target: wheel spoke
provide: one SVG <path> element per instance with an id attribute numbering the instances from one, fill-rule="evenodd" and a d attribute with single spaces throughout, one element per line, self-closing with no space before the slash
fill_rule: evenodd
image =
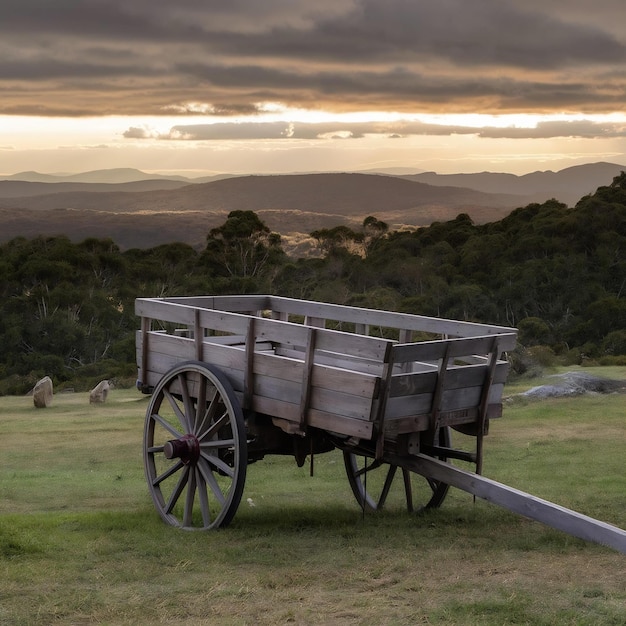
<path id="1" fill-rule="evenodd" d="M 234 469 L 228 465 L 218 457 L 214 455 L 207 454 L 201 450 L 201 457 L 206 460 L 206 461 L 231 478 L 234 476 Z"/>
<path id="2" fill-rule="evenodd" d="M 195 471 L 196 473 L 196 479 L 201 512 L 204 527 L 209 527 L 211 519 L 207 494 L 207 484 L 202 474 L 200 467 L 196 467 Z"/>
<path id="3" fill-rule="evenodd" d="M 402 471 L 403 475 L 404 487 L 406 498 L 406 503 L 408 512 L 411 513 L 414 511 L 413 500 L 413 492 L 411 480 L 411 472 L 403 467 Z"/>
<path id="4" fill-rule="evenodd" d="M 225 439 L 221 440 L 216 440 L 205 442 L 200 443 L 200 449 L 214 449 L 233 448 L 235 443 L 234 439 Z"/>
<path id="5" fill-rule="evenodd" d="M 390 490 L 396 472 L 397 466 L 390 465 L 388 469 L 384 484 L 378 501 L 378 508 L 383 508 Z"/>
<path id="6" fill-rule="evenodd" d="M 374 460 L 369 466 L 366 462 L 363 468 L 357 469 L 353 473 L 354 477 L 359 477 L 380 467 L 382 462 Z"/>
<path id="7" fill-rule="evenodd" d="M 206 424 L 211 424 L 217 411 L 218 402 L 217 399 L 217 391 L 214 387 L 214 392 L 213 397 L 209 399 L 205 389 L 205 399 L 203 404 L 198 403 L 198 415 L 200 415 L 204 406 L 204 412 L 201 418 L 197 421 L 195 434 L 200 440 L 206 435 L 202 432 Z"/>
<path id="8" fill-rule="evenodd" d="M 152 486 L 157 486 L 158 485 L 181 469 L 184 465 L 180 460 L 175 464 L 170 467 L 164 472 L 160 475 L 152 480 Z"/>
<path id="9" fill-rule="evenodd" d="M 157 422 L 171 434 L 176 438 L 179 438 L 183 436 L 183 433 L 177 430 L 157 413 L 152 413 L 151 418 L 156 422 Z"/>
<path id="10" fill-rule="evenodd" d="M 206 415 L 207 393 L 207 380 L 204 376 L 200 376 L 200 379 L 198 393 L 198 397 L 196 403 L 196 409 L 194 419 L 194 425 L 193 432 L 196 436 L 201 429 L 204 421 L 204 415 Z"/>
<path id="11" fill-rule="evenodd" d="M 208 429 L 198 436 L 198 440 L 202 441 L 213 436 L 221 428 L 227 424 L 229 420 L 228 412 L 224 412 L 218 419 L 211 423 Z M 209 411 L 215 405 L 214 401 L 209 408 Z M 204 422 L 207 420 L 203 420 L 203 424 Z"/>
<path id="12" fill-rule="evenodd" d="M 193 433 L 193 426 L 191 423 L 192 417 L 195 413 L 193 402 L 190 396 L 187 382 L 188 382 L 187 376 L 186 376 L 181 373 L 178 375 L 178 379 L 181 389 L 181 393 L 183 402 L 184 412 L 182 415 L 182 420 L 186 433 Z"/>
<path id="13" fill-rule="evenodd" d="M 434 493 L 437 489 L 440 483 L 436 480 L 431 478 L 426 478 L 426 480 L 432 492 Z"/>
<path id="14" fill-rule="evenodd" d="M 194 469 L 190 468 L 188 472 L 188 480 L 183 517 L 183 527 L 191 527 L 193 524 L 193 507 L 196 489 L 196 477 Z"/>
<path id="15" fill-rule="evenodd" d="M 165 508 L 165 513 L 170 514 L 171 513 L 178 500 L 184 489 L 184 488 L 188 481 L 189 471 L 189 466 L 184 466 L 184 470 L 179 478 L 178 482 L 169 499 Z"/>
<path id="16" fill-rule="evenodd" d="M 188 432 L 187 425 L 187 421 L 177 401 L 171 393 L 167 389 L 163 389 L 163 394 L 167 399 L 171 407 L 179 422 L 183 429 L 183 432 Z"/>
<path id="17" fill-rule="evenodd" d="M 210 468 L 204 459 L 200 459 L 198 464 L 198 468 L 202 475 L 206 483 L 209 487 L 218 501 L 222 507 L 225 502 L 225 497 Z"/>

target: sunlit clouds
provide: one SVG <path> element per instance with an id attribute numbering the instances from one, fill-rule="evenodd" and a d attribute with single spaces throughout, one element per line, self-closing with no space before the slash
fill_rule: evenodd
<path id="1" fill-rule="evenodd" d="M 112 0 L 69 1 L 24 0 L 1 5 L 0 16 L 0 174 L 30 169 L 52 171 L 121 166 L 164 171 L 170 169 L 267 173 L 281 171 L 357 170 L 383 166 L 452 171 L 494 169 L 519 172 L 599 160 L 626 161 L 626 24 L 623 0 L 597 0 L 591 5 L 581 0 L 441 0 L 437 2 L 396 0 L 283 0 L 215 2 L 144 0 L 128 3 Z"/>

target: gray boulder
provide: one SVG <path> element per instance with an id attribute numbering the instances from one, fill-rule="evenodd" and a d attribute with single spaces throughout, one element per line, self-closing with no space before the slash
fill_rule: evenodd
<path id="1" fill-rule="evenodd" d="M 536 398 L 562 397 L 583 395 L 589 393 L 606 394 L 618 392 L 623 392 L 626 386 L 625 381 L 604 378 L 592 375 L 582 372 L 568 372 L 563 374 L 551 376 L 555 384 L 551 384 L 534 387 L 519 395 L 527 397 Z"/>
<path id="2" fill-rule="evenodd" d="M 106 402 L 110 388 L 111 388 L 110 384 L 108 380 L 103 380 L 95 387 L 91 390 L 89 398 L 90 403 L 102 403 Z"/>
<path id="3" fill-rule="evenodd" d="M 33 396 L 34 406 L 37 408 L 46 408 L 52 403 L 53 395 L 53 384 L 50 377 L 46 376 L 37 382 L 33 390 Z"/>

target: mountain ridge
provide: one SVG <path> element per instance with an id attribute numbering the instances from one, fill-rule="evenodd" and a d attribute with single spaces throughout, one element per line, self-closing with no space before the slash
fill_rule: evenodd
<path id="1" fill-rule="evenodd" d="M 325 173 L 296 175 L 248 176 L 222 179 L 207 183 L 188 184 L 174 188 L 143 191 L 128 191 L 116 185 L 107 191 L 56 191 L 39 195 L 11 197 L 0 197 L 0 208 L 13 209 L 46 210 L 64 208 L 77 208 L 85 210 L 114 212 L 201 211 L 288 209 L 348 216 L 366 216 L 375 212 L 382 216 L 389 212 L 414 210 L 419 207 L 435 205 L 463 209 L 469 207 L 494 208 L 496 212 L 519 205 L 523 198 L 504 194 L 491 194 L 463 188 L 434 186 L 400 177 L 352 173 Z"/>
<path id="2" fill-rule="evenodd" d="M 597 187 L 610 184 L 612 178 L 626 170 L 626 166 L 607 162 L 598 162 L 573 166 L 557 171 L 537 171 L 522 175 L 503 173 L 485 172 L 469 174 L 438 174 L 434 172 L 426 172 L 402 177 L 436 186 L 448 185 L 466 187 L 487 193 L 499 193 L 518 194 L 533 198 L 533 201 L 544 201 L 553 197 L 567 204 L 575 204 L 582 196 L 594 193 Z"/>
<path id="3" fill-rule="evenodd" d="M 325 173 L 225 176 L 206 182 L 152 178 L 139 170 L 122 170 L 127 177 L 146 175 L 144 179 L 120 183 L 40 182 L 0 179 L 0 242 L 19 236 L 32 237 L 64 234 L 75 241 L 90 237 L 109 237 L 123 248 L 134 247 L 145 248 L 178 241 L 198 247 L 203 245 L 208 230 L 222 224 L 231 210 L 250 210 L 258 213 L 270 228 L 282 234 L 310 233 L 314 230 L 342 225 L 358 228 L 365 217 L 372 215 L 388 223 L 391 229 L 426 226 L 435 221 L 448 221 L 465 212 L 476 224 L 500 220 L 515 208 L 556 197 L 554 193 L 536 191 L 541 184 L 553 182 L 572 197 L 571 205 L 600 186 L 607 185 L 626 167 L 608 163 L 598 163 L 554 172 L 537 172 L 520 177 L 511 174 L 441 175 L 426 172 L 409 176 L 368 173 Z M 443 183 L 463 182 L 491 190 L 507 188 L 522 190 L 520 179 L 525 180 L 534 194 L 509 194 L 456 186 Z M 513 180 L 517 186 L 502 187 L 502 181 Z M 108 171 L 104 170 L 95 177 L 104 180 Z"/>
<path id="4" fill-rule="evenodd" d="M 539 170 L 521 175 L 509 173 L 493 172 L 442 174 L 432 171 L 411 172 L 409 167 L 372 169 L 353 172 L 336 172 L 393 176 L 437 186 L 463 187 L 487 193 L 518 195 L 541 201 L 554 197 L 563 202 L 572 203 L 589 193 L 593 193 L 598 186 L 610 183 L 611 178 L 626 170 L 626 166 L 603 161 L 568 167 L 557 171 Z M 63 190 L 60 183 L 94 185 L 126 185 L 128 190 L 133 190 L 131 185 L 144 182 L 144 186 L 136 185 L 135 190 L 174 188 L 174 183 L 185 184 L 202 184 L 228 178 L 244 178 L 248 176 L 295 176 L 325 174 L 329 172 L 300 172 L 276 174 L 256 174 L 240 175 L 227 173 L 196 177 L 168 174 L 147 173 L 135 168 L 113 168 L 69 174 L 43 174 L 32 170 L 10 175 L 0 176 L 0 196 L 7 197 L 9 193 L 3 188 L 8 181 L 59 185 L 56 191 Z M 24 186 L 24 191 L 19 191 L 17 195 L 31 195 Z M 50 192 L 42 190 L 35 191 L 37 195 Z"/>

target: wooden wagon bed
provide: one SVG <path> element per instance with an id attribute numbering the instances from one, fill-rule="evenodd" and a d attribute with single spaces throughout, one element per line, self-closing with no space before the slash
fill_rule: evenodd
<path id="1" fill-rule="evenodd" d="M 501 416 L 501 395 L 509 366 L 502 354 L 515 346 L 516 329 L 271 296 L 208 296 L 136 300 L 136 312 L 142 319 L 137 338 L 137 359 L 141 389 L 148 392 L 169 369 L 183 360 L 195 360 L 217 366 L 227 376 L 243 409 L 270 415 L 285 432 L 297 433 L 313 427 L 348 437 L 368 439 L 383 433 L 385 439 L 395 440 L 399 435 L 450 426 L 471 428 L 484 434 L 489 419 Z"/>

